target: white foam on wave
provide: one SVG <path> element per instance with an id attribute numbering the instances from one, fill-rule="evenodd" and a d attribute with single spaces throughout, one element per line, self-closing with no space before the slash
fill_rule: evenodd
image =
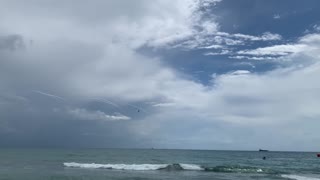
<path id="1" fill-rule="evenodd" d="M 106 164 L 86 163 L 66 162 L 62 164 L 67 167 L 78 168 L 98 169 L 107 169 L 126 170 L 158 170 L 167 168 L 173 164 Z M 201 171 L 205 169 L 201 167 L 201 166 L 193 164 L 177 164 L 184 170 Z"/>
<path id="2" fill-rule="evenodd" d="M 88 163 L 84 163 L 66 162 L 68 163 L 63 163 L 65 167 L 81 168 L 100 169 L 107 169 L 126 170 L 157 170 L 163 168 L 165 168 L 169 165 L 167 164 L 104 164 Z"/>
<path id="3" fill-rule="evenodd" d="M 193 164 L 180 164 L 181 167 L 185 170 L 197 170 L 201 171 L 205 169 L 201 167 L 201 166 Z"/>
<path id="4" fill-rule="evenodd" d="M 281 177 L 290 179 L 299 180 L 320 180 L 319 178 L 309 177 L 302 176 L 298 175 L 281 175 Z"/>

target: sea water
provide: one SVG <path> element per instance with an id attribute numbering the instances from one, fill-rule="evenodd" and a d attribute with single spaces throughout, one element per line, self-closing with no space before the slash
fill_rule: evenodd
<path id="1" fill-rule="evenodd" d="M 316 153 L 306 152 L 268 152 L 246 151 L 222 151 L 200 150 L 171 150 L 149 149 L 0 149 L 0 180 L 107 180 L 109 179 L 122 180 L 132 179 L 137 180 L 181 180 L 186 179 L 205 180 L 209 179 L 216 180 L 251 179 L 288 179 L 307 180 L 320 179 L 320 158 L 316 158 Z M 262 157 L 266 157 L 265 161 Z"/>

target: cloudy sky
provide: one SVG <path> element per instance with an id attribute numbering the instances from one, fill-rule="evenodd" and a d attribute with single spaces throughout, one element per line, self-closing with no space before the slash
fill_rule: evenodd
<path id="1" fill-rule="evenodd" d="M 257 149 L 315 151 L 320 149 L 320 16 L 320 2 L 316 0 L 267 0 L 131 0 L 66 0 L 62 1 L 44 0 L 2 0 L 0 8 L 0 147 L 64 147 L 167 148 L 253 150 Z"/>

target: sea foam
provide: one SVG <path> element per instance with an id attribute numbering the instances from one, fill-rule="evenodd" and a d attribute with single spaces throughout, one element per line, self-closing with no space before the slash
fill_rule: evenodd
<path id="1" fill-rule="evenodd" d="M 233 173 L 252 173 L 256 172 L 259 173 L 263 173 L 264 171 L 262 169 L 253 167 L 230 166 L 225 166 L 205 167 L 200 165 L 194 164 L 174 163 L 176 164 L 106 164 L 86 163 L 66 162 L 62 164 L 67 167 L 74 168 L 78 168 L 99 169 L 104 169 L 125 170 L 138 170 L 142 171 L 153 170 L 157 170 L 178 171 L 182 170 L 191 171 L 200 171 L 219 172 L 226 173 L 224 172 Z"/>
<path id="2" fill-rule="evenodd" d="M 198 165 L 192 164 L 180 164 L 181 167 L 185 170 L 204 170 L 204 168 Z"/>
<path id="3" fill-rule="evenodd" d="M 309 177 L 302 176 L 298 175 L 281 175 L 281 177 L 290 179 L 299 180 L 320 180 L 319 178 Z"/>
<path id="4" fill-rule="evenodd" d="M 200 165 L 190 164 L 106 164 L 86 163 L 66 162 L 62 164 L 67 167 L 78 168 L 98 169 L 106 169 L 125 170 L 189 170 L 198 171 L 205 170 Z"/>
<path id="5" fill-rule="evenodd" d="M 82 163 L 70 162 L 66 162 L 68 163 L 63 163 L 65 167 L 81 168 L 100 169 L 107 169 L 126 170 L 157 170 L 163 168 L 165 168 L 169 165 L 167 164 L 105 164 L 87 163 Z"/>

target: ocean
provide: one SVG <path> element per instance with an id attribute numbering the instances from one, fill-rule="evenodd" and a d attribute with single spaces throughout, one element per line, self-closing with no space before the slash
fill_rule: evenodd
<path id="1" fill-rule="evenodd" d="M 320 158 L 316 157 L 316 153 L 306 152 L 269 152 L 247 151 L 223 151 L 201 150 L 178 150 L 142 149 L 0 149 L 0 180 L 110 180 L 183 180 L 187 179 L 202 180 L 229 180 L 262 179 L 266 180 L 273 179 L 281 180 L 282 179 L 311 180 L 320 179 Z M 266 157 L 265 161 L 262 157 Z"/>

